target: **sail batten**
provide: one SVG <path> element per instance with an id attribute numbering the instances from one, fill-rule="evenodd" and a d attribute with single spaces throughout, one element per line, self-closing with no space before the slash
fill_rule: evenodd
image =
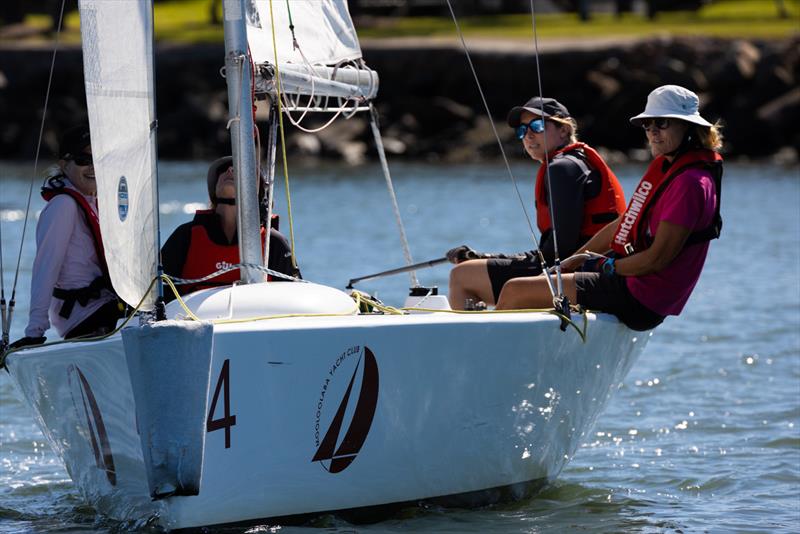
<path id="1" fill-rule="evenodd" d="M 157 256 L 156 147 L 153 125 L 155 121 L 152 40 L 152 9 L 150 0 L 131 2 L 111 2 L 103 0 L 80 0 L 80 9 L 86 95 L 96 179 L 100 223 L 109 273 L 115 291 L 127 304 L 136 305 L 142 299 L 156 274 Z M 152 309 L 155 297 L 151 294 L 144 301 L 142 310 Z"/>

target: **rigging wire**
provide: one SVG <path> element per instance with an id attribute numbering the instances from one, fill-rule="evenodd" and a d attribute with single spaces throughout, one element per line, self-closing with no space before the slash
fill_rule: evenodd
<path id="1" fill-rule="evenodd" d="M 544 155 L 545 159 L 543 163 L 545 167 L 545 171 L 548 194 L 548 206 L 550 213 L 550 219 L 553 221 L 551 230 L 552 234 L 554 253 L 554 261 L 556 280 L 556 292 L 552 294 L 554 298 L 563 298 L 563 282 L 561 274 L 560 257 L 558 247 L 555 212 L 551 183 L 551 178 L 549 166 L 550 161 L 547 140 L 546 127 L 543 131 L 543 140 L 545 147 Z M 532 26 L 533 32 L 538 89 L 540 100 L 540 112 L 543 119 L 544 117 L 544 112 L 542 99 L 543 95 L 538 38 L 535 4 L 535 0 L 530 0 Z M 552 288 L 550 281 L 550 275 L 546 268 L 543 272 Z"/>
<path id="2" fill-rule="evenodd" d="M 296 258 L 290 190 L 289 184 L 288 165 L 285 138 L 285 130 L 283 120 L 283 114 L 281 96 L 282 90 L 280 73 L 278 63 L 277 44 L 275 34 L 275 23 L 273 7 L 273 1 L 271 0 L 269 2 L 272 31 L 273 50 L 275 59 L 275 67 L 278 113 L 279 127 L 281 139 L 282 158 L 286 197 L 287 201 L 287 210 L 289 221 L 289 225 L 292 267 L 296 270 L 298 269 Z"/>
<path id="3" fill-rule="evenodd" d="M 546 270 L 546 263 L 543 254 L 539 249 L 538 244 L 539 240 L 535 231 L 523 198 L 520 192 L 518 184 L 513 174 L 501 140 L 498 133 L 493 120 L 490 109 L 475 69 L 459 23 L 451 4 L 451 0 L 446 0 L 449 9 L 456 28 L 457 33 L 465 53 L 467 60 L 475 81 L 494 135 L 500 150 L 501 155 L 519 201 L 527 223 L 530 233 L 532 239 L 541 264 L 544 270 Z M 555 298 L 556 292 L 548 275 L 546 279 L 551 293 Z M 537 49 L 537 62 L 538 60 L 538 47 Z M 533 7 L 533 0 L 530 1 Z"/>
<path id="4" fill-rule="evenodd" d="M 451 0 L 446 0 L 449 9 L 456 28 L 457 33 L 464 51 L 470 68 L 491 126 L 493 133 L 498 145 L 503 160 L 509 176 L 512 182 L 518 198 L 528 226 L 535 247 L 537 246 L 538 238 L 519 188 L 516 179 L 513 174 L 501 140 L 493 121 L 491 118 L 491 112 L 474 66 L 459 23 L 451 4 Z"/>
<path id="5" fill-rule="evenodd" d="M 2 218 L 0 215 L 0 326 L 3 330 L 0 330 L 0 351 L 2 351 L 9 342 L 7 331 L 7 309 L 5 296 L 4 279 L 3 253 L 2 240 Z"/>
<path id="6" fill-rule="evenodd" d="M 370 102 L 370 123 L 374 139 L 387 186 L 392 202 L 393 209 L 396 221 L 399 230 L 404 256 L 408 266 L 414 264 L 410 251 L 408 240 L 405 231 L 391 177 L 380 132 L 377 111 L 374 106 Z M 419 283 L 414 270 L 409 272 L 412 287 L 419 287 Z"/>
<path id="7" fill-rule="evenodd" d="M 36 148 L 34 164 L 34 169 L 31 177 L 27 200 L 24 220 L 12 289 L 7 311 L 3 317 L 4 319 L 2 337 L 3 341 L 7 343 L 14 311 L 16 290 L 19 276 L 22 254 L 30 211 L 32 196 L 34 179 L 38 173 L 38 167 L 45 123 L 49 102 L 56 58 L 59 47 L 64 15 L 65 0 L 62 0 L 60 10 L 52 58 L 49 72 L 48 81 Z"/>

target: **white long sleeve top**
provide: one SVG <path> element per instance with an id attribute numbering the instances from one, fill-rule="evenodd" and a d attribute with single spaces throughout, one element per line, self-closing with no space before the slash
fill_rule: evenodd
<path id="1" fill-rule="evenodd" d="M 42 337 L 51 324 L 62 337 L 103 305 L 115 298 L 112 292 L 103 290 L 99 299 L 90 300 L 85 307 L 76 302 L 69 318 L 63 318 L 59 314 L 63 301 L 52 296 L 53 288 L 75 289 L 89 286 L 93 280 L 103 274 L 95 248 L 93 237 L 82 209 L 75 200 L 66 195 L 57 195 L 48 202 L 42 211 L 36 229 L 37 250 L 32 272 L 31 295 L 29 319 L 24 335 L 31 337 Z M 96 210 L 96 197 L 84 195 L 90 205 Z M 66 187 L 75 189 L 66 179 Z"/>

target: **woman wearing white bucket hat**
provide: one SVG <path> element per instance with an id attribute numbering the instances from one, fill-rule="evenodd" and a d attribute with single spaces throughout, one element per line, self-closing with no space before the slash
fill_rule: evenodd
<path id="1" fill-rule="evenodd" d="M 564 275 L 564 291 L 570 301 L 589 309 L 612 313 L 633 330 L 648 330 L 660 324 L 666 316 L 680 314 L 698 280 L 706 258 L 710 240 L 719 237 L 722 224 L 719 207 L 723 158 L 717 153 L 723 143 L 719 125 L 710 123 L 698 113 L 699 100 L 696 94 L 680 86 L 664 85 L 650 93 L 644 112 L 631 118 L 629 122 L 643 127 L 654 159 L 633 194 L 627 211 L 607 226 L 586 244 L 585 249 L 591 255 L 579 254 L 562 262 L 565 271 L 582 266 L 581 272 Z M 535 308 L 551 305 L 552 299 L 543 276 L 511 280 L 505 285 L 499 299 L 498 309 Z"/>
<path id="2" fill-rule="evenodd" d="M 563 104 L 552 98 L 533 97 L 522 106 L 515 106 L 510 110 L 507 120 L 509 126 L 514 129 L 526 153 L 539 164 L 534 187 L 536 214 L 536 224 L 541 236 L 538 247 L 546 264 L 553 265 L 557 251 L 565 257 L 572 254 L 611 221 L 615 220 L 625 209 L 624 192 L 614 173 L 596 150 L 577 139 L 577 123 Z M 456 265 L 450 273 L 449 288 L 449 300 L 453 309 L 463 309 L 468 299 L 494 306 L 505 283 L 511 278 L 536 276 L 542 273 L 538 251 L 531 251 L 510 255 L 477 252 L 465 245 L 447 251 L 447 258 Z"/>

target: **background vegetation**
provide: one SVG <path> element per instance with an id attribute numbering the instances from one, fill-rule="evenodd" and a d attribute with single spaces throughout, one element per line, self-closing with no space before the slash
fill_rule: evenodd
<path id="1" fill-rule="evenodd" d="M 537 32 L 541 39 L 560 38 L 576 39 L 620 37 L 647 37 L 655 34 L 712 36 L 716 37 L 781 39 L 800 33 L 800 0 L 712 0 L 698 10 L 660 12 L 653 20 L 640 13 L 628 13 L 618 16 L 611 12 L 593 12 L 589 21 L 581 21 L 577 13 L 561 12 L 541 13 L 537 15 Z M 222 42 L 222 28 L 219 23 L 221 2 L 213 0 L 163 0 L 155 3 L 156 38 L 161 41 L 184 43 Z M 448 17 L 432 16 L 420 17 L 362 16 L 357 21 L 360 38 L 454 37 L 453 21 Z M 530 14 L 501 15 L 463 16 L 458 20 L 466 36 L 477 38 L 526 39 L 533 33 Z M 0 41 L 44 41 L 52 39 L 53 15 L 32 13 L 25 16 L 23 23 L 0 28 Z M 74 9 L 66 14 L 61 39 L 66 42 L 79 42 L 79 17 Z M 39 10 L 53 13 L 59 2 L 51 2 L 49 8 Z"/>

